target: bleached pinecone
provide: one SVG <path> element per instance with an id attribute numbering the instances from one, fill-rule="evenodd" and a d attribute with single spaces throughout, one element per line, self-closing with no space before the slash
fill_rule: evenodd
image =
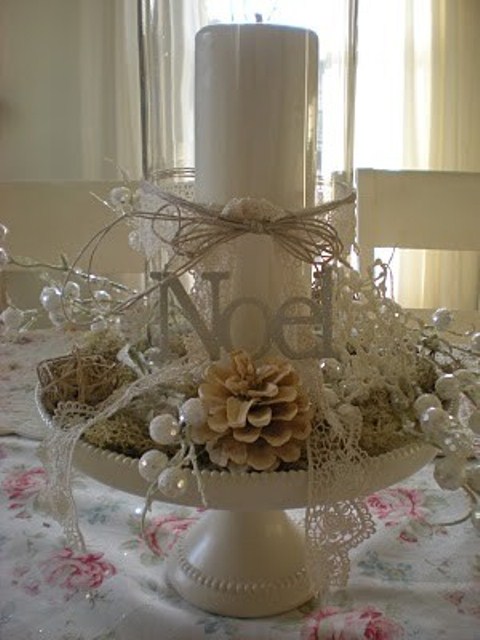
<path id="1" fill-rule="evenodd" d="M 281 461 L 291 463 L 299 459 L 306 440 L 311 430 L 311 414 L 309 400 L 300 386 L 299 376 L 289 361 L 278 359 L 256 365 L 245 351 L 236 351 L 231 354 L 231 366 L 211 365 L 198 392 L 207 413 L 207 420 L 203 425 L 192 427 L 191 436 L 195 444 L 204 444 L 212 462 L 222 467 L 248 467 L 258 471 L 274 470 Z"/>

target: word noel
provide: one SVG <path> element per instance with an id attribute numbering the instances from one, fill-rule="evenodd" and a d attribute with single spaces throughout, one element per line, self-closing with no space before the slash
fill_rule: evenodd
<path id="1" fill-rule="evenodd" d="M 233 300 L 222 309 L 220 307 L 220 290 L 221 282 L 229 279 L 229 272 L 212 272 L 201 273 L 202 279 L 210 283 L 211 295 L 211 306 L 209 316 L 211 323 L 210 328 L 178 277 L 164 272 L 152 272 L 151 277 L 159 282 L 159 312 L 161 349 L 164 354 L 168 354 L 169 316 L 169 308 L 170 292 L 174 296 L 183 314 L 199 337 L 211 360 L 219 360 L 222 348 L 229 351 L 239 347 L 232 336 L 232 319 L 241 308 L 248 305 L 257 309 L 259 318 L 263 318 L 263 340 L 253 357 L 263 357 L 274 344 L 281 354 L 290 359 L 298 359 L 324 357 L 330 353 L 331 329 L 331 315 L 329 285 L 324 284 L 322 288 L 322 305 L 307 297 L 292 297 L 285 300 L 278 309 L 272 311 L 263 300 L 253 297 L 242 297 Z M 305 348 L 305 339 L 301 340 L 304 348 L 298 348 L 297 340 L 291 339 L 295 332 L 288 332 L 286 327 L 303 326 L 303 337 L 308 336 Z M 304 312 L 302 316 L 299 312 L 299 308 Z"/>

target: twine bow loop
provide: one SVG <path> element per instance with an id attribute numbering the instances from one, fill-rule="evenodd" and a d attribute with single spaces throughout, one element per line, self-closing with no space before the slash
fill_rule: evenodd
<path id="1" fill-rule="evenodd" d="M 222 208 L 217 206 L 207 206 L 189 201 L 162 191 L 157 187 L 148 183 L 146 188 L 154 191 L 159 200 L 162 204 L 155 213 L 148 214 L 152 219 L 152 228 L 159 239 L 171 248 L 173 255 L 167 267 L 171 274 L 180 275 L 190 270 L 208 254 L 217 247 L 249 233 L 269 236 L 279 246 L 296 259 L 317 266 L 341 259 L 343 248 L 340 238 L 335 228 L 322 217 L 323 214 L 355 201 L 355 196 L 353 192 L 344 198 L 328 202 L 313 208 L 294 212 L 286 211 L 263 199 L 243 198 L 233 199 Z M 176 223 L 176 230 L 173 234 L 161 235 L 156 224 L 162 222 Z M 137 212 L 141 216 L 147 212 Z"/>

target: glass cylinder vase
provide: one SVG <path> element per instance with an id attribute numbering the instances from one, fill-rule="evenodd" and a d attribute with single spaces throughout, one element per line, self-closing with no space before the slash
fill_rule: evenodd
<path id="1" fill-rule="evenodd" d="M 154 180 L 156 173 L 173 168 L 194 167 L 200 150 L 195 150 L 195 118 L 195 97 L 199 87 L 195 75 L 200 63 L 195 58 L 195 50 L 199 45 L 198 32 L 205 27 L 217 29 L 222 25 L 264 25 L 304 29 L 314 33 L 318 40 L 317 66 L 317 103 L 314 122 L 310 116 L 309 125 L 314 127 L 314 173 L 325 183 L 340 179 L 351 184 L 353 157 L 353 129 L 356 51 L 357 0 L 306 0 L 293 3 L 287 0 L 147 0 L 139 0 L 139 42 L 141 65 L 142 124 L 144 176 Z M 210 141 L 212 145 L 222 145 L 225 132 L 218 130 L 218 139 Z M 288 126 L 281 131 L 270 130 L 272 136 L 288 136 Z M 288 66 L 291 60 L 288 56 L 280 63 L 288 76 Z M 279 94 L 277 108 L 288 96 Z M 281 122 L 272 111 L 273 123 Z"/>

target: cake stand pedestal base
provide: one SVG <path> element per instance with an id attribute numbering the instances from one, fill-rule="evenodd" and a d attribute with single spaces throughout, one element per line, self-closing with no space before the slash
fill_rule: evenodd
<path id="1" fill-rule="evenodd" d="M 293 609 L 309 600 L 313 594 L 313 589 L 306 570 L 306 550 L 304 532 L 282 511 L 229 511 L 211 510 L 204 513 L 200 519 L 179 542 L 168 562 L 168 576 L 171 583 L 183 598 L 200 608 L 217 614 L 235 617 L 258 617 L 274 615 Z"/>

